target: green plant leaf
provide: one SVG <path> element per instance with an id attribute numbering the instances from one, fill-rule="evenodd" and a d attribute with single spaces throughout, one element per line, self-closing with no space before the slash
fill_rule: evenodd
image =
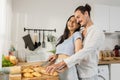
<path id="1" fill-rule="evenodd" d="M 47 51 L 52 53 L 55 54 L 56 52 L 55 48 L 54 50 Z"/>

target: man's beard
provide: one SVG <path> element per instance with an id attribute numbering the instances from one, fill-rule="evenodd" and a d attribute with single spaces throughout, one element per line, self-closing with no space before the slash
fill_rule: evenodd
<path id="1" fill-rule="evenodd" d="M 76 23 L 81 27 L 82 27 L 80 23 Z"/>
<path id="2" fill-rule="evenodd" d="M 87 25 L 87 23 L 86 23 L 82 25 L 79 23 L 81 26 L 82 27 L 86 27 Z"/>
<path id="3" fill-rule="evenodd" d="M 86 27 L 86 24 L 82 25 L 79 23 L 77 24 L 81 27 Z"/>
<path id="4" fill-rule="evenodd" d="M 85 24 L 81 27 L 86 27 L 86 24 Z"/>

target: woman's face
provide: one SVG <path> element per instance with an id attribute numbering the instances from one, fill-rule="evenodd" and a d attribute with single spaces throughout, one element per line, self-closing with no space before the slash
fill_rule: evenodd
<path id="1" fill-rule="evenodd" d="M 88 15 L 87 11 L 83 14 L 82 15 L 81 11 L 77 10 L 75 13 L 75 17 L 77 21 L 77 23 L 84 27 L 87 25 L 88 19 Z"/>
<path id="2" fill-rule="evenodd" d="M 79 27 L 75 18 L 76 17 L 71 17 L 69 21 L 67 22 L 67 26 L 70 31 L 74 31 Z"/>

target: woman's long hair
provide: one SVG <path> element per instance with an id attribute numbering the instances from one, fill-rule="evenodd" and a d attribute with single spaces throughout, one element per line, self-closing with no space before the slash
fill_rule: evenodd
<path id="1" fill-rule="evenodd" d="M 70 32 L 67 26 L 68 21 L 73 17 L 75 16 L 73 15 L 69 17 L 66 23 L 66 25 L 63 35 L 62 34 L 58 40 L 59 41 L 56 46 L 57 46 L 63 42 L 63 41 L 69 37 Z M 73 32 L 80 31 L 80 27 L 79 27 Z"/>

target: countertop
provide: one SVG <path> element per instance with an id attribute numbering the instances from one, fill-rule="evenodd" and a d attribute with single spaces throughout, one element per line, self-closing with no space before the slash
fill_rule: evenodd
<path id="1" fill-rule="evenodd" d="M 120 59 L 111 59 L 109 60 L 99 60 L 99 64 L 98 62 L 99 65 L 106 64 L 111 64 L 120 63 Z M 17 64 L 19 65 L 32 65 L 30 64 L 34 65 L 37 64 L 41 64 L 41 60 L 39 63 L 39 61 L 37 62 L 27 62 L 29 63 L 25 62 L 21 62 Z"/>
<path id="2" fill-rule="evenodd" d="M 120 63 L 120 59 L 116 60 L 114 59 L 112 60 L 99 60 L 99 64 L 111 64 Z"/>

